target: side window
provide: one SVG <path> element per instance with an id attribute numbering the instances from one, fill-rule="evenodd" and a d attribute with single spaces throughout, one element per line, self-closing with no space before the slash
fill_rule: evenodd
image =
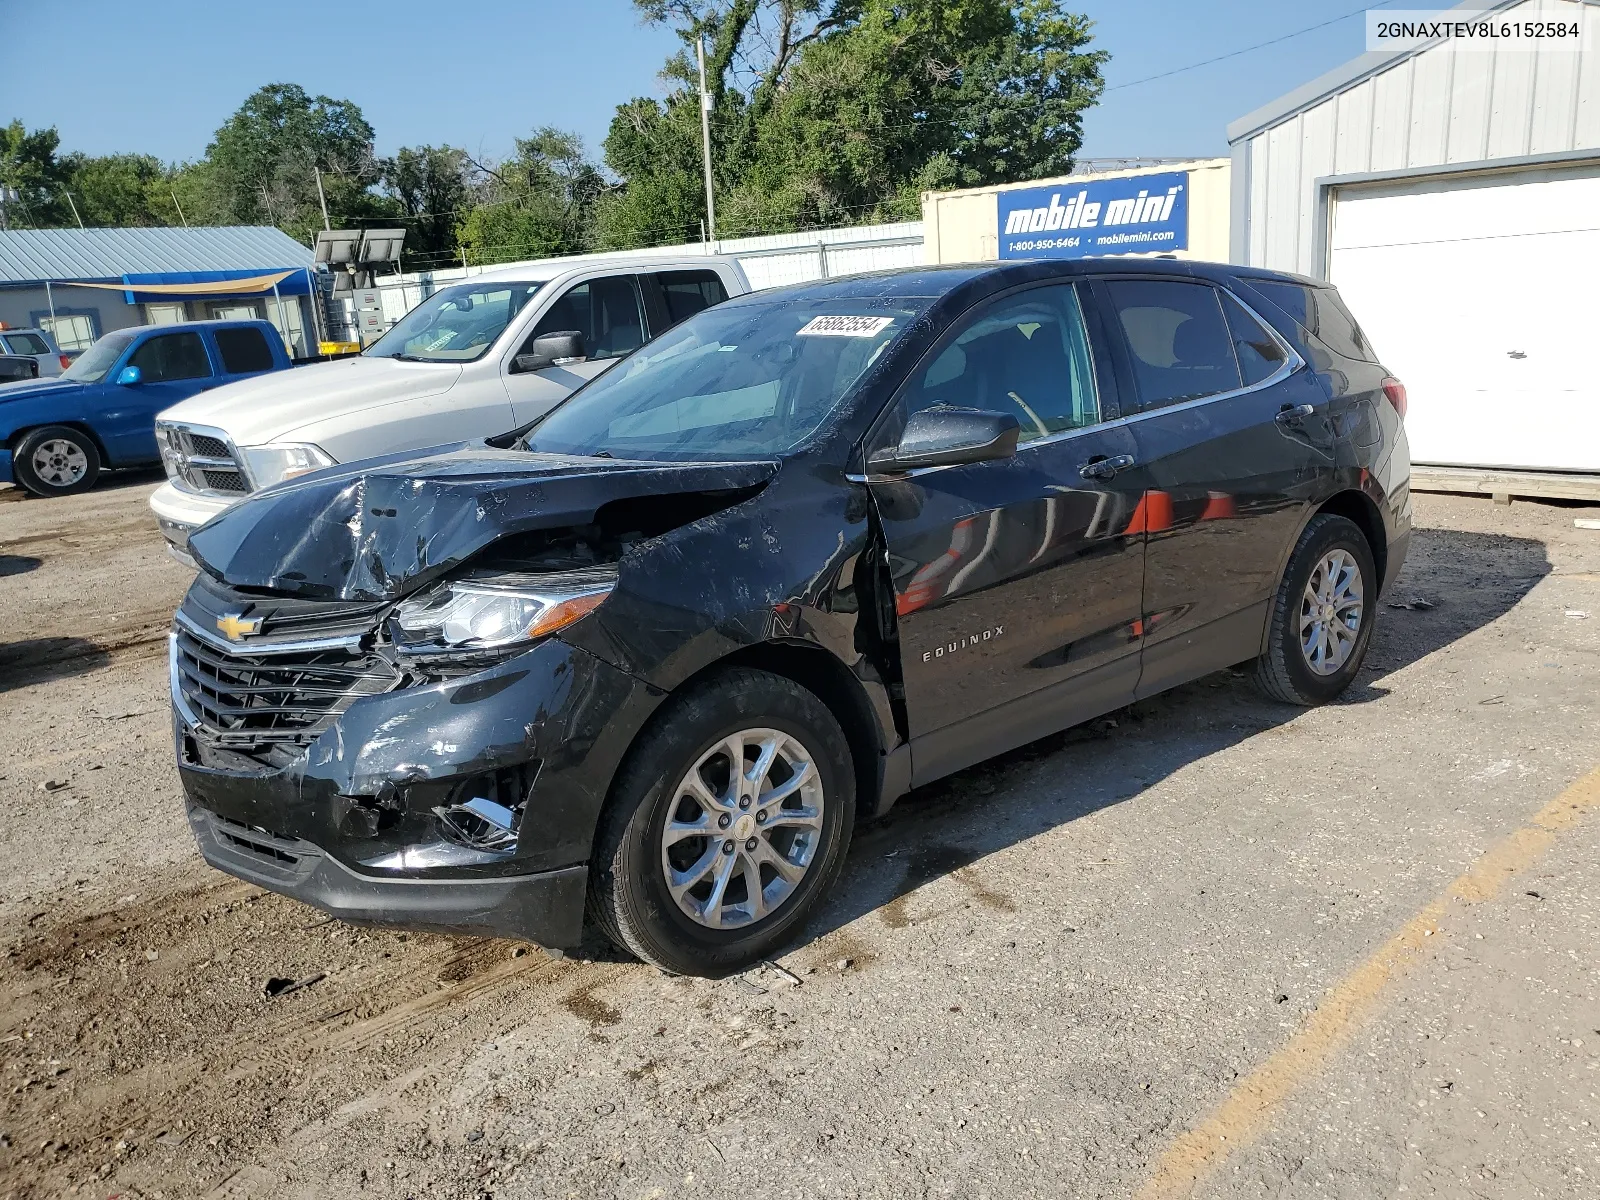
<path id="1" fill-rule="evenodd" d="M 1270 377 L 1284 363 L 1286 356 L 1280 344 L 1242 304 L 1229 294 L 1222 292 L 1222 301 L 1236 356 L 1245 386 L 1252 386 Z"/>
<path id="2" fill-rule="evenodd" d="M 12 354 L 35 356 L 49 354 L 50 350 L 44 340 L 34 333 L 8 334 L 3 340 Z"/>
<path id="3" fill-rule="evenodd" d="M 214 331 L 225 374 L 244 374 L 271 370 L 274 365 L 273 357 L 261 330 L 253 328 L 227 328 Z"/>
<path id="4" fill-rule="evenodd" d="M 145 383 L 166 382 L 208 377 L 212 374 L 202 338 L 195 331 L 151 337 L 135 350 L 127 365 L 139 367 Z"/>
<path id="5" fill-rule="evenodd" d="M 1014 414 L 1021 424 L 1019 443 L 1098 423 L 1101 418 L 1084 324 L 1075 289 L 1070 284 L 1037 288 L 1002 300 L 969 319 L 959 334 L 912 383 L 904 399 L 904 416 L 938 406 L 976 408 Z"/>
<path id="6" fill-rule="evenodd" d="M 548 333 L 576 331 L 584 335 L 587 355 L 591 360 L 618 357 L 638 348 L 645 341 L 642 309 L 638 289 L 632 276 L 623 275 L 598 278 L 576 285 L 563 294 L 540 320 L 523 347 L 530 350 L 533 339 Z"/>
<path id="7" fill-rule="evenodd" d="M 1374 363 L 1378 361 L 1363 332 L 1334 289 L 1277 281 L 1251 278 L 1246 281 L 1298 322 L 1301 327 L 1336 353 L 1348 358 Z"/>
<path id="8" fill-rule="evenodd" d="M 716 272 L 708 270 L 691 270 L 656 273 L 655 278 L 662 290 L 670 324 L 675 325 L 703 310 L 728 298 L 722 282 Z"/>
<path id="9" fill-rule="evenodd" d="M 1237 389 L 1243 385 L 1217 291 L 1208 285 L 1178 280 L 1107 280 L 1106 287 L 1129 348 L 1142 411 Z"/>

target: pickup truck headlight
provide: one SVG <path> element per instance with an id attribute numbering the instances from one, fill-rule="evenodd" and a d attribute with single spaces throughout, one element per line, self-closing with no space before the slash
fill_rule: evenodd
<path id="1" fill-rule="evenodd" d="M 559 631 L 601 605 L 616 584 L 614 572 L 586 571 L 556 576 L 499 575 L 450 581 L 398 605 L 390 618 L 391 635 L 401 652 L 414 655 L 465 653 L 513 649 Z"/>
<path id="2" fill-rule="evenodd" d="M 318 446 L 310 444 L 283 444 L 259 447 L 241 447 L 240 452 L 253 483 L 258 489 L 337 464 L 334 459 Z"/>

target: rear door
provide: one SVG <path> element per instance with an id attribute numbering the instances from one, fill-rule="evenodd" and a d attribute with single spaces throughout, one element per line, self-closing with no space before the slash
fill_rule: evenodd
<path id="1" fill-rule="evenodd" d="M 655 272 L 639 276 L 650 318 L 651 337 L 657 336 L 699 312 L 728 298 L 724 283 L 716 271 L 704 269 Z"/>
<path id="2" fill-rule="evenodd" d="M 253 326 L 224 326 L 210 330 L 220 368 L 218 383 L 231 382 L 273 370 L 277 365 L 263 329 Z"/>
<path id="3" fill-rule="evenodd" d="M 550 366 L 534 372 L 508 374 L 506 381 L 518 426 L 545 414 L 571 392 L 647 341 L 643 299 L 638 280 L 633 274 L 616 274 L 585 280 L 568 287 L 541 317 L 517 349 L 516 355 L 531 352 L 535 339 L 546 334 L 571 331 L 583 334 L 587 356 L 583 362 Z"/>
<path id="4" fill-rule="evenodd" d="M 98 399 L 96 425 L 113 465 L 158 460 L 154 431 L 155 414 L 220 382 L 203 337 L 197 330 L 187 330 L 149 336 L 136 345 L 121 365 L 113 369 L 97 387 Z M 115 379 L 128 366 L 138 367 L 142 376 L 138 384 L 119 385 Z"/>
<path id="5" fill-rule="evenodd" d="M 1107 361 L 1094 355 L 1078 288 L 1064 283 L 1030 288 L 987 302 L 955 324 L 903 389 L 868 443 L 868 453 L 895 443 L 910 413 L 940 405 L 986 409 L 1014 414 L 1022 425 L 1018 454 L 1010 460 L 924 470 L 905 477 L 868 478 L 885 539 L 895 595 L 915 780 L 920 783 L 1130 701 L 1137 681 L 1137 637 L 1143 567 L 1143 535 L 1129 530 L 1139 490 L 1116 465 L 1132 461 L 1133 437 L 1116 417 Z"/>
<path id="6" fill-rule="evenodd" d="M 1141 478 L 1148 488 L 1137 523 L 1146 533 L 1142 666 L 1138 694 L 1148 695 L 1189 678 L 1256 656 L 1288 545 L 1302 525 L 1308 503 L 1335 465 L 1326 394 L 1292 349 L 1231 294 L 1204 281 L 1129 276 L 1104 279 L 1096 285 L 1118 337 L 1118 352 L 1136 398 L 1130 424 Z"/>

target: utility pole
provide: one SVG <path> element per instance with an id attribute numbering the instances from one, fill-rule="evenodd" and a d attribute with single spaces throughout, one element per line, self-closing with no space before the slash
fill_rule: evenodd
<path id="1" fill-rule="evenodd" d="M 331 230 L 325 196 L 320 173 L 320 168 L 314 165 L 316 183 L 325 230 Z"/>
<path id="2" fill-rule="evenodd" d="M 169 187 L 169 193 L 173 200 L 175 208 L 180 218 L 182 225 L 187 229 L 187 224 L 186 217 L 176 196 L 175 188 Z"/>
<path id="3" fill-rule="evenodd" d="M 697 57 L 698 61 L 701 105 L 704 167 L 707 210 L 707 231 L 713 246 L 716 238 L 710 128 L 709 121 L 712 101 L 706 85 L 704 40 L 703 36 L 697 39 Z"/>
<path id="4" fill-rule="evenodd" d="M 0 184 L 0 230 L 9 229 L 7 211 L 9 206 L 17 203 L 20 199 L 20 195 L 16 189 L 7 185 Z"/>
<path id="5" fill-rule="evenodd" d="M 63 188 L 62 190 L 68 201 L 76 221 L 82 230 L 84 226 L 69 190 Z"/>

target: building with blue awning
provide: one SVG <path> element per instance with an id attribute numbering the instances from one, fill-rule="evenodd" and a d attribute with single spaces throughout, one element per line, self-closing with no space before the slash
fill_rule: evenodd
<path id="1" fill-rule="evenodd" d="M 41 327 L 50 330 L 65 351 L 80 351 L 104 333 L 118 328 L 192 320 L 253 318 L 268 320 L 278 329 L 295 357 L 317 353 L 317 278 L 312 251 L 278 229 L 267 227 L 209 227 L 195 228 L 42 229 L 0 231 L 0 322 L 15 327 Z"/>

